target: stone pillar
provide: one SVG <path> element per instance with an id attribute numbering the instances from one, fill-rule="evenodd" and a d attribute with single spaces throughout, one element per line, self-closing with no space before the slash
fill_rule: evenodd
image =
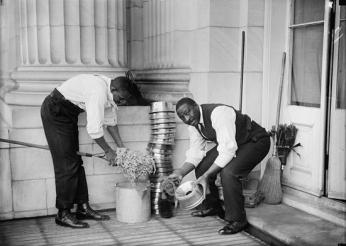
<path id="1" fill-rule="evenodd" d="M 241 19 L 240 24 L 242 32 L 244 30 L 246 34 L 245 59 L 244 68 L 244 80 L 243 103 L 243 109 L 255 120 L 260 123 L 262 123 L 262 103 L 263 81 L 263 71 L 264 49 L 264 34 L 265 36 L 264 27 L 265 5 L 265 0 L 248 0 L 244 1 L 240 1 Z"/>
<path id="2" fill-rule="evenodd" d="M 219 102 L 233 105 L 237 108 L 239 107 L 240 85 L 241 51 L 241 37 L 242 31 L 245 31 L 244 83 L 243 98 L 243 111 L 250 114 L 257 121 L 261 121 L 261 105 L 262 86 L 263 56 L 264 18 L 264 0 L 201 0 L 196 2 L 196 22 L 193 28 L 194 36 L 192 49 L 190 90 L 198 101 L 207 102 Z"/>
<path id="3" fill-rule="evenodd" d="M 5 102 L 9 104 L 22 105 L 40 105 L 45 95 L 60 83 L 73 75 L 84 72 L 108 74 L 112 76 L 124 71 L 127 65 L 126 38 L 126 23 L 125 0 L 56 0 L 52 1 L 42 0 L 20 0 L 18 4 L 18 25 L 19 31 L 18 54 L 18 67 L 11 75 L 13 80 L 17 82 L 17 90 L 5 95 Z"/>
<path id="4" fill-rule="evenodd" d="M 156 100 L 176 101 L 183 96 L 190 95 L 188 89 L 188 85 L 190 78 L 191 43 L 192 39 L 191 26 L 192 19 L 188 12 L 193 10 L 193 1 L 173 0 L 134 0 L 130 2 L 131 28 L 130 38 L 131 56 L 130 64 L 136 73 L 136 78 L 144 94 L 149 98 Z"/>
<path id="5" fill-rule="evenodd" d="M 10 45 L 16 42 L 15 26 L 16 17 L 10 13 L 16 10 L 16 7 L 13 1 L 9 2 L 3 1 L 3 5 L 0 5 L 0 89 L 0 97 L 3 97 L 4 94 L 15 87 L 15 83 L 11 80 L 10 75 L 16 64 L 16 48 Z M 12 186 L 9 144 L 4 143 L 0 143 L 0 220 L 11 219 L 13 216 L 12 209 L 13 211 Z M 9 109 L 4 102 L 0 99 L 0 138 L 9 138 L 9 125 L 11 122 L 12 117 Z"/>
<path id="6" fill-rule="evenodd" d="M 114 77 L 123 74 L 127 69 L 126 0 L 1 0 L 0 9 L 0 137 L 15 140 L 36 144 L 47 145 L 40 116 L 40 106 L 43 99 L 52 89 L 71 76 L 81 73 L 100 73 Z M 9 144 L 0 143 L 0 220 L 6 219 L 45 215 L 55 213 L 55 189 L 53 165 L 49 151 Z M 83 158 L 90 190 L 94 191 L 90 197 L 90 201 L 104 208 L 114 207 L 113 192 L 114 183 L 123 178 L 118 169 L 110 168 L 107 163 L 92 158 Z M 96 153 L 101 151 L 87 134 L 85 128 L 85 114 L 81 114 L 79 124 L 80 151 Z M 127 110 L 119 113 L 119 121 L 122 126 L 121 134 L 127 131 L 122 129 L 130 128 L 133 134 L 133 123 L 122 122 Z M 132 146 L 145 149 L 148 140 L 137 139 L 138 133 L 131 141 Z M 142 109 L 137 109 L 142 114 L 146 116 Z M 107 135 L 107 140 L 112 144 L 111 139 Z M 140 122 L 140 126 L 149 124 Z M 148 137 L 142 133 L 141 138 Z M 128 140 L 125 136 L 124 140 L 127 144 Z"/>
<path id="7" fill-rule="evenodd" d="M 168 0 L 148 0 L 143 2 L 143 23 L 147 23 L 143 29 L 144 60 L 143 69 L 151 69 L 188 68 L 190 64 L 189 65 L 190 54 L 188 49 L 190 45 L 189 31 L 187 26 L 183 26 L 179 20 L 182 15 L 181 10 L 183 2 L 182 1 Z M 191 22 L 187 19 L 186 19 L 187 23 Z M 182 34 L 184 34 L 184 38 L 182 38 Z M 187 42 L 183 43 L 185 39 Z"/>
<path id="8" fill-rule="evenodd" d="M 10 159 L 9 145 L 5 143 L 0 143 L 0 164 L 1 162 L 0 171 L 0 220 L 8 219 L 12 219 L 12 209 L 13 205 L 12 200 L 12 187 Z M 0 138 L 8 138 L 8 127 L 5 122 L 0 119 Z"/>

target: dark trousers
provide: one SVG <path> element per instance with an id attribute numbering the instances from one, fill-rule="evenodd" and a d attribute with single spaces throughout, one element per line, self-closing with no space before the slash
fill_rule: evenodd
<path id="1" fill-rule="evenodd" d="M 86 178 L 82 160 L 80 156 L 75 153 L 79 150 L 78 127 L 77 123 L 79 113 L 83 111 L 79 107 L 64 99 L 60 92 L 55 89 L 51 94 L 46 97 L 41 107 L 41 116 L 44 130 L 53 160 L 55 176 L 56 192 L 56 207 L 59 209 L 68 209 L 72 208 L 74 203 L 83 203 L 88 201 L 88 192 Z"/>
<path id="2" fill-rule="evenodd" d="M 244 199 L 242 185 L 242 179 L 246 177 L 255 166 L 262 161 L 269 151 L 270 145 L 270 139 L 268 135 L 255 140 L 251 140 L 248 142 L 239 146 L 235 156 L 220 172 L 222 188 L 223 189 L 225 212 L 225 220 L 230 221 L 241 221 L 247 218 L 244 206 Z M 204 174 L 214 162 L 218 155 L 217 146 L 208 151 L 205 157 L 195 169 L 196 177 L 199 177 Z M 207 195 L 206 204 L 207 207 L 216 206 L 219 201 L 218 189 L 215 185 L 216 175 L 208 179 L 208 181 L 211 194 Z"/>

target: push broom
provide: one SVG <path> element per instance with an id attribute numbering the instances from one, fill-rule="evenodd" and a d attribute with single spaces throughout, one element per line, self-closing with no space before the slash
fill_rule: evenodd
<path id="1" fill-rule="evenodd" d="M 281 203 L 283 194 L 282 195 L 281 178 L 281 163 L 277 153 L 276 140 L 277 142 L 277 131 L 279 123 L 281 104 L 282 92 L 283 88 L 284 72 L 285 68 L 286 54 L 287 53 L 283 52 L 282 59 L 280 82 L 278 97 L 278 102 L 276 118 L 276 124 L 273 130 L 273 152 L 272 156 L 268 159 L 263 176 L 260 182 L 259 187 L 260 192 L 264 195 L 264 202 L 268 204 L 277 204 Z"/>
<path id="2" fill-rule="evenodd" d="M 0 138 L 0 142 L 4 142 L 12 144 L 20 145 L 29 147 L 36 148 L 40 149 L 49 150 L 49 147 L 44 145 L 41 145 L 30 143 L 20 141 L 12 140 L 8 139 Z M 95 157 L 100 158 L 106 160 L 104 155 L 102 154 L 93 154 L 84 152 L 76 151 L 77 155 L 88 157 Z"/>

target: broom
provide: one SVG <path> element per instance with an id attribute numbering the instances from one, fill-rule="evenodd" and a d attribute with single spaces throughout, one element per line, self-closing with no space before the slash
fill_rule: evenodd
<path id="1" fill-rule="evenodd" d="M 276 125 L 272 131 L 274 134 L 272 135 L 274 144 L 273 151 L 273 155 L 268 159 L 264 173 L 262 178 L 260 182 L 259 188 L 260 192 L 264 195 L 264 202 L 268 204 L 277 204 L 281 203 L 282 198 L 283 194 L 282 195 L 281 178 L 281 163 L 277 153 L 276 143 L 277 139 L 276 134 L 278 128 L 280 113 L 282 92 L 283 86 L 284 73 L 286 57 L 286 53 L 283 51 L 282 60 L 281 75 L 280 80 L 280 84 L 278 98 L 278 103 L 276 119 Z"/>

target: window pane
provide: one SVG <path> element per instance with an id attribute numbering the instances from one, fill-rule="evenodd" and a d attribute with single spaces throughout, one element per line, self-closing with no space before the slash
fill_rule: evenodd
<path id="1" fill-rule="evenodd" d="M 345 20 L 346 16 L 346 7 L 344 6 L 340 6 L 340 13 L 341 19 Z"/>
<path id="2" fill-rule="evenodd" d="M 338 61 L 337 83 L 337 105 L 336 103 L 337 108 L 339 108 L 346 109 L 346 36 L 345 38 L 346 32 L 346 7 L 342 6 L 341 9 L 341 17 L 339 35 L 339 40 Z"/>
<path id="3" fill-rule="evenodd" d="M 292 67 L 291 102 L 292 104 L 313 107 L 319 107 L 320 103 L 321 81 L 322 53 L 323 43 L 323 24 L 301 28 L 293 29 L 293 48 Z"/>
<path id="4" fill-rule="evenodd" d="M 316 21 L 320 21 L 324 19 L 324 5 L 325 1 L 323 0 L 296 0 L 294 3 L 294 23 L 292 24 L 299 24 L 303 23 Z"/>

